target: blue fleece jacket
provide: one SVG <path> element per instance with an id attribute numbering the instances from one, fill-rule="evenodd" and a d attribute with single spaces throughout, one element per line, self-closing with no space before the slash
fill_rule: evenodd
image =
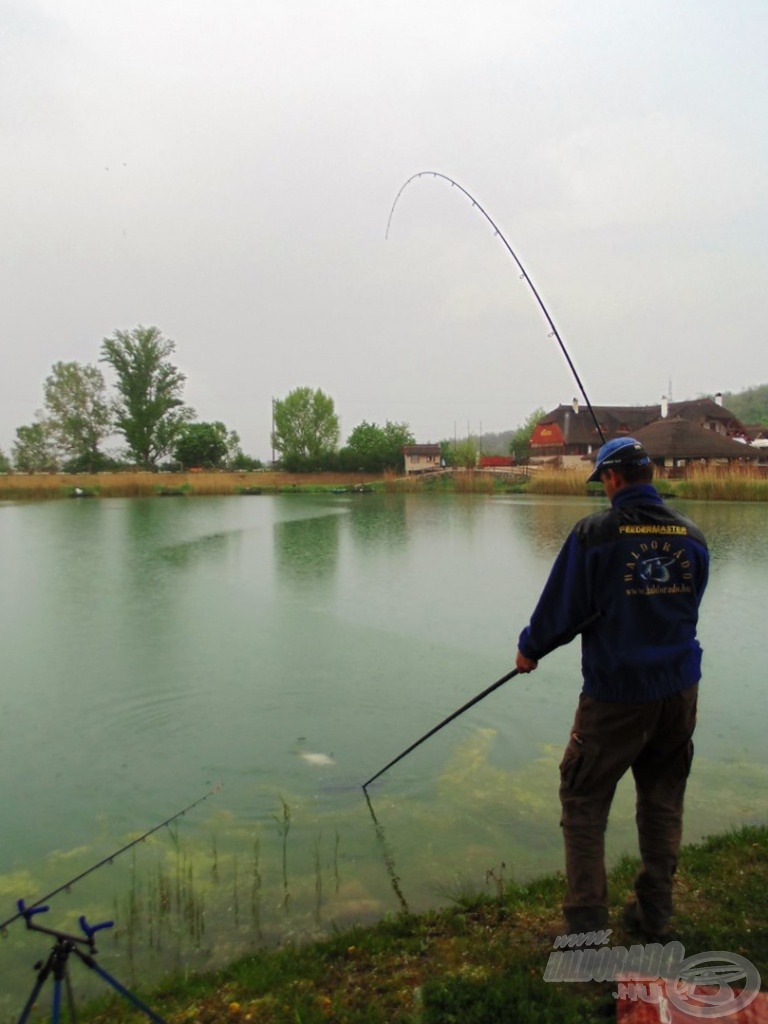
<path id="1" fill-rule="evenodd" d="M 583 692 L 598 699 L 617 702 L 641 702 L 663 698 L 692 685 L 700 680 L 701 648 L 696 636 L 699 604 L 707 583 L 709 558 L 706 543 L 698 527 L 664 503 L 653 485 L 629 485 L 615 493 L 610 507 L 578 521 L 556 559 L 529 625 L 521 632 L 518 647 L 524 656 L 537 660 L 554 648 L 568 642 L 584 622 L 597 615 L 582 633 Z"/>

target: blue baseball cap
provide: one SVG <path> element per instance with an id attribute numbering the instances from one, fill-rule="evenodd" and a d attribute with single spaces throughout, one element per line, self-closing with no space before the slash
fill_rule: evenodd
<path id="1" fill-rule="evenodd" d="M 647 452 L 637 440 L 631 437 L 623 437 L 613 439 L 605 443 L 599 450 L 596 456 L 594 470 L 586 482 L 593 482 L 598 481 L 603 470 L 618 467 L 622 465 L 635 465 L 639 466 L 649 464 L 651 460 Z"/>

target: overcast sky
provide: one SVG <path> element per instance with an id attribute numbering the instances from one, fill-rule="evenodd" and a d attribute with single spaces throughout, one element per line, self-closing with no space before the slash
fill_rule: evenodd
<path id="1" fill-rule="evenodd" d="M 593 403 L 650 403 L 671 388 L 675 400 L 767 382 L 768 264 L 768 10 L 765 0 L 535 0 L 216 0 L 0 0 L 0 178 L 3 212 L 0 246 L 0 447 L 9 453 L 16 427 L 30 422 L 42 404 L 42 383 L 57 360 L 96 363 L 102 339 L 116 330 L 154 324 L 177 343 L 175 363 L 187 374 L 186 398 L 203 420 L 221 420 L 240 433 L 247 453 L 268 457 L 271 401 L 298 386 L 320 387 L 334 398 L 345 438 L 359 421 L 407 421 L 420 441 L 515 427 L 536 407 L 569 402 L 576 392 L 569 370 L 508 254 L 470 203 L 442 180 L 420 178 L 407 187 L 397 206 L 388 241 L 384 236 L 391 203 L 404 181 L 417 171 L 436 170 L 455 178 L 485 206 L 515 248 L 553 316 Z"/>

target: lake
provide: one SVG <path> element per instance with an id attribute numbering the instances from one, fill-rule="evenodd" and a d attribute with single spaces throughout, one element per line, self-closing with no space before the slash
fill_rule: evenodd
<path id="1" fill-rule="evenodd" d="M 562 867 L 556 771 L 580 689 L 578 644 L 554 652 L 532 675 L 508 683 L 383 775 L 365 801 L 360 785 L 432 726 L 513 667 L 517 635 L 530 614 L 559 546 L 575 520 L 600 506 L 596 499 L 515 496 L 295 495 L 221 498 L 86 499 L 0 506 L 1 657 L 0 732 L 4 781 L 0 806 L 0 921 L 13 916 L 17 897 L 33 902 L 204 795 L 211 794 L 185 815 L 53 899 L 41 923 L 71 930 L 80 914 L 117 923 L 99 942 L 99 963 L 131 985 L 164 971 L 217 964 L 258 943 L 297 940 L 343 925 L 448 902 L 459 894 Z M 768 757 L 762 612 L 768 563 L 768 505 L 678 502 L 709 538 L 713 565 L 699 629 L 705 655 L 694 768 L 687 801 L 685 840 L 768 816 Z M 35 977 L 30 967 L 49 945 L 15 921 L 0 946 L 0 1019 L 15 1019 Z M 632 785 L 625 779 L 614 806 L 607 843 L 610 858 L 635 849 Z M 79 964 L 71 972 L 77 994 L 100 989 Z"/>

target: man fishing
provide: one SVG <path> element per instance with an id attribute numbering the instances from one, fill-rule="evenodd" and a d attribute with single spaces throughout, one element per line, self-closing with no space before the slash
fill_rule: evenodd
<path id="1" fill-rule="evenodd" d="M 559 553 L 530 622 L 520 635 L 516 663 L 519 673 L 534 671 L 541 656 L 570 637 L 581 623 L 592 619 L 582 633 L 583 686 L 570 737 L 559 769 L 567 887 L 563 909 L 568 932 L 598 931 L 608 925 L 608 902 L 604 855 L 604 835 L 616 784 L 630 767 L 637 793 L 636 818 L 642 865 L 634 883 L 636 898 L 624 907 L 624 925 L 647 941 L 662 941 L 671 934 L 672 886 L 681 838 L 684 793 L 692 759 L 701 650 L 696 634 L 699 604 L 707 583 L 709 558 L 705 539 L 695 525 L 665 504 L 652 484 L 653 466 L 646 450 L 631 436 L 608 441 L 599 449 L 590 481 L 601 481 L 611 506 L 578 521 Z"/>

